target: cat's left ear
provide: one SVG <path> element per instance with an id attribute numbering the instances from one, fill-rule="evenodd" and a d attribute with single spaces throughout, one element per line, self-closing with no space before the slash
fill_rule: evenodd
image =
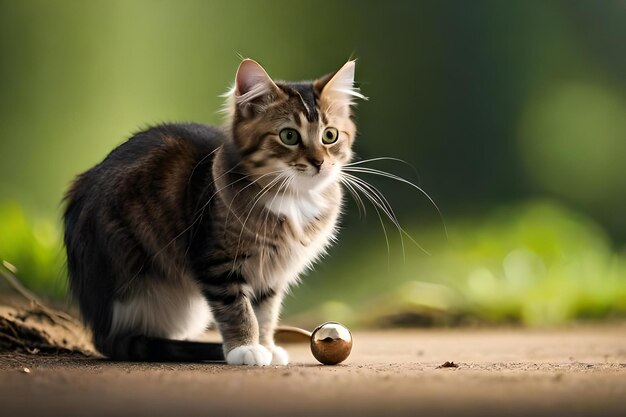
<path id="1" fill-rule="evenodd" d="M 320 105 L 328 111 L 333 110 L 349 114 L 349 107 L 355 104 L 355 98 L 367 100 L 367 99 L 354 84 L 355 68 L 355 60 L 350 60 L 337 71 L 326 75 L 314 81 L 313 86 L 320 98 Z"/>
<path id="2" fill-rule="evenodd" d="M 280 90 L 269 76 L 262 66 L 255 61 L 250 59 L 246 59 L 241 62 L 237 71 L 234 94 L 236 105 L 243 107 L 257 106 L 272 100 L 276 98 Z"/>

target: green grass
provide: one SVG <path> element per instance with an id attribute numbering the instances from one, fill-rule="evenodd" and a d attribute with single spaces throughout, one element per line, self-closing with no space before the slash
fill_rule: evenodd
<path id="1" fill-rule="evenodd" d="M 543 325 L 556 325 L 579 319 L 626 316 L 626 256 L 613 250 L 605 233 L 591 220 L 557 205 L 543 202 L 534 202 L 507 208 L 503 208 L 478 218 L 448 220 L 449 240 L 441 239 L 441 226 L 429 230 L 412 230 L 411 234 L 432 254 L 427 255 L 408 244 L 404 261 L 396 241 L 390 258 L 382 241 L 348 242 L 352 256 L 346 253 L 342 262 L 332 262 L 333 267 L 306 279 L 303 287 L 295 290 L 293 299 L 288 301 L 287 314 L 307 325 L 326 320 L 340 320 L 356 326 L 386 325 L 446 325 L 471 322 L 490 323 L 514 322 L 532 326 Z"/>
<path id="2" fill-rule="evenodd" d="M 62 246 L 61 233 L 57 224 L 52 218 L 37 218 L 29 217 L 18 204 L 9 202 L 0 204 L 0 262 L 7 262 L 15 267 L 17 275 L 24 284 L 36 292 L 58 298 L 63 297 L 66 291 L 66 278 L 64 266 L 65 257 Z"/>

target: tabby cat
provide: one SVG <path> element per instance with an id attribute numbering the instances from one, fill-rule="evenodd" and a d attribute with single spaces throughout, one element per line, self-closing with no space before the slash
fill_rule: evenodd
<path id="1" fill-rule="evenodd" d="M 342 204 L 340 169 L 350 161 L 356 131 L 350 113 L 355 98 L 364 98 L 354 84 L 355 61 L 349 61 L 337 71 L 312 82 L 274 82 L 257 62 L 247 59 L 240 63 L 227 105 L 228 121 L 223 128 L 191 123 L 158 125 L 137 134 L 115 149 L 100 163 L 77 178 L 67 193 L 64 225 L 71 293 L 79 305 L 83 318 L 92 331 L 96 348 L 110 359 L 172 361 L 226 360 L 229 364 L 264 365 L 287 365 L 289 355 L 272 339 L 285 293 L 334 240 Z M 194 342 L 212 322 L 218 326 L 224 344 Z"/>

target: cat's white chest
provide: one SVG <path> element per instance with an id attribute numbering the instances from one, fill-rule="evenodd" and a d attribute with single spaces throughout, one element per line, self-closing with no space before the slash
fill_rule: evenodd
<path id="1" fill-rule="evenodd" d="M 281 216 L 288 220 L 295 229 L 300 232 L 312 221 L 321 215 L 323 211 L 327 208 L 323 198 L 314 192 L 304 192 L 296 195 L 287 193 L 279 195 L 269 200 L 266 204 L 266 208 L 276 215 Z"/>
<path id="2" fill-rule="evenodd" d="M 266 209 L 288 222 L 293 235 L 282 244 L 276 253 L 269 257 L 252 261 L 247 266 L 246 270 L 256 277 L 255 283 L 258 288 L 267 287 L 273 288 L 291 284 L 297 280 L 302 272 L 313 264 L 325 250 L 334 238 L 338 210 L 329 210 L 325 201 L 314 194 L 296 196 L 288 195 L 280 195 L 266 203 Z M 320 223 L 320 227 L 313 232 L 308 228 L 312 222 L 320 222 L 319 218 L 325 218 L 326 221 Z"/>

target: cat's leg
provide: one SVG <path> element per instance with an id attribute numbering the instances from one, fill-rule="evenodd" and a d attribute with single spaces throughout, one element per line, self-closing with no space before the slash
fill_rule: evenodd
<path id="1" fill-rule="evenodd" d="M 254 309 L 258 323 L 259 329 L 259 340 L 260 344 L 266 347 L 272 354 L 272 359 L 271 364 L 276 365 L 287 365 L 289 361 L 288 353 L 281 347 L 275 345 L 274 339 L 274 335 L 278 322 L 282 303 L 284 296 L 284 291 L 269 290 L 257 296 L 253 303 Z"/>
<path id="2" fill-rule="evenodd" d="M 211 307 L 213 315 L 222 336 L 224 353 L 227 363 L 235 365 L 256 365 L 261 366 L 270 365 L 272 358 L 272 353 L 259 343 L 259 326 L 252 305 L 247 295 L 243 290 L 242 286 L 231 282 L 227 285 L 205 285 L 205 294 Z"/>

